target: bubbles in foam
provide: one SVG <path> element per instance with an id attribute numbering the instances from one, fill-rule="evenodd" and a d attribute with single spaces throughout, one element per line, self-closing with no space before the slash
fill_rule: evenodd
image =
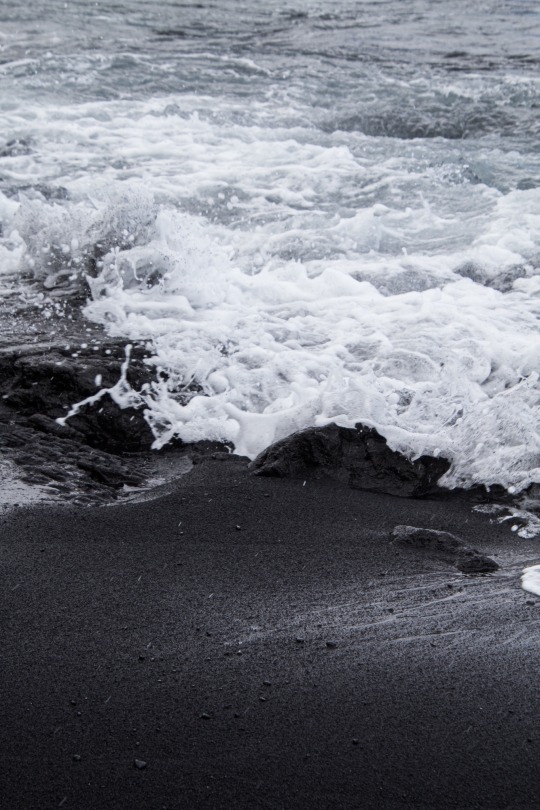
<path id="1" fill-rule="evenodd" d="M 236 262 L 242 247 L 238 231 L 233 245 L 226 244 L 229 230 L 171 210 L 159 211 L 146 244 L 112 251 L 92 285 L 94 299 L 86 308 L 88 316 L 107 325 L 112 333 L 134 339 L 151 338 L 156 368 L 165 370 L 167 376 L 141 395 L 159 447 L 176 434 L 186 441 L 208 438 L 233 441 L 237 451 L 252 457 L 272 441 L 302 427 L 334 421 L 350 427 L 359 421 L 377 428 L 394 448 L 412 457 L 427 453 L 449 457 L 453 466 L 442 482 L 449 486 L 500 483 L 521 488 L 540 477 L 540 437 L 535 430 L 540 413 L 538 302 L 518 290 L 506 294 L 452 274 L 449 264 L 437 287 L 384 296 L 373 284 L 355 277 L 364 267 L 359 260 L 277 264 L 273 256 L 250 274 Z M 405 266 L 415 265 L 416 256 L 403 256 Z M 253 249 L 253 235 L 247 236 L 248 252 Z M 427 261 L 418 256 L 418 268 Z M 188 393 L 193 382 L 197 392 Z"/>
<path id="2" fill-rule="evenodd" d="M 27 154 L 11 155 L 6 176 L 22 189 L 17 198 L 0 197 L 3 268 L 18 265 L 49 287 L 79 285 L 87 278 L 93 296 L 85 312 L 115 335 L 148 342 L 156 370 L 155 385 L 139 394 L 159 446 L 177 434 L 187 441 L 208 438 L 230 440 L 238 451 L 253 456 L 273 440 L 311 424 L 363 422 L 375 426 L 395 448 L 411 456 L 432 452 L 452 460 L 445 484 L 500 483 L 521 488 L 539 477 L 539 312 L 540 201 L 533 155 L 514 152 L 480 126 L 481 139 L 458 142 L 442 138 L 399 139 L 320 127 L 321 116 L 336 116 L 328 88 L 319 75 L 312 85 L 299 75 L 250 97 L 189 92 L 108 102 L 49 104 L 42 99 L 15 112 L 0 110 L 4 129 L 33 138 Z M 393 107 L 417 91 L 427 99 L 422 115 L 429 113 L 434 76 L 422 83 L 374 81 L 372 66 L 344 76 L 339 64 L 340 90 L 352 107 L 363 106 L 356 89 L 361 78 L 375 106 L 391 84 L 393 93 L 380 102 Z M 503 106 L 511 104 L 509 83 L 477 75 L 473 82 L 457 77 L 439 93 L 452 95 L 454 105 L 467 89 L 482 105 L 492 92 Z M 271 74 L 253 72 L 250 81 L 272 82 Z M 50 183 L 65 190 L 65 197 L 49 195 Z M 28 189 L 38 177 L 43 191 Z M 203 60 L 209 71 L 213 64 L 210 54 Z"/>
<path id="3" fill-rule="evenodd" d="M 88 274 L 95 275 L 100 269 L 106 256 L 141 243 L 147 243 L 155 225 L 155 208 L 152 195 L 140 187 L 116 187 L 107 191 L 98 184 L 93 185 L 91 197 L 87 195 L 69 204 L 46 200 L 40 193 L 29 196 L 23 193 L 19 194 L 20 205 L 12 217 L 12 226 L 22 239 L 26 247 L 24 262 L 28 270 L 48 288 L 67 283 L 75 286 Z"/>

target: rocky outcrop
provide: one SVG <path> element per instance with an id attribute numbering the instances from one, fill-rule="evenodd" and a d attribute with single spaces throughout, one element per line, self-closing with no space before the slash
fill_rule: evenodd
<path id="1" fill-rule="evenodd" d="M 66 416 L 67 411 L 76 403 L 94 395 L 102 388 L 110 388 L 117 383 L 125 357 L 125 347 L 118 342 L 105 341 L 96 348 L 80 349 L 76 352 L 63 346 L 41 348 L 28 346 L 10 350 L 3 349 L 0 354 L 0 394 L 3 406 L 21 417 L 29 417 L 38 429 L 66 436 L 66 430 L 51 425 L 55 419 Z M 68 423 L 72 438 L 79 434 L 81 441 L 97 448 L 115 452 L 145 450 L 151 447 L 153 436 L 142 411 L 133 408 L 121 409 L 109 395 L 105 395 L 94 405 L 84 406 Z M 133 347 L 127 373 L 127 381 L 137 390 L 151 379 L 151 372 L 144 362 L 145 353 L 143 347 Z"/>
<path id="2" fill-rule="evenodd" d="M 55 420 L 65 415 L 74 404 L 94 395 L 103 388 L 111 388 L 118 382 L 126 357 L 124 344 L 106 340 L 76 351 L 65 344 L 31 344 L 0 350 L 0 451 L 3 459 L 21 468 L 21 478 L 25 483 L 46 488 L 47 492 L 81 502 L 108 500 L 125 486 L 141 486 L 145 481 L 144 470 L 153 437 L 142 410 L 131 408 L 121 409 L 107 393 L 95 403 L 84 406 L 64 425 Z M 134 347 L 126 374 L 127 380 L 136 390 L 150 380 L 151 372 L 144 362 L 145 353 L 142 347 Z"/>
<path id="3" fill-rule="evenodd" d="M 400 546 L 415 550 L 432 559 L 442 561 L 452 565 L 464 574 L 481 574 L 495 572 L 499 567 L 497 563 L 477 550 L 468 546 L 458 537 L 448 532 L 441 531 L 404 525 L 396 525 L 391 534 L 392 541 Z"/>
<path id="4" fill-rule="evenodd" d="M 321 428 L 312 428 L 298 432 L 270 446 L 251 463 L 250 468 L 256 475 L 286 477 L 304 477 L 315 474 L 324 474 L 348 483 L 353 488 L 386 493 L 403 497 L 421 497 L 437 489 L 438 480 L 450 466 L 447 460 L 427 456 L 411 461 L 388 447 L 386 440 L 373 429 L 359 424 L 352 430 L 332 424 Z"/>

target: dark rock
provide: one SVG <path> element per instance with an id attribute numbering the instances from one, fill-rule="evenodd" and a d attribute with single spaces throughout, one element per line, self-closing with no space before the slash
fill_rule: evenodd
<path id="1" fill-rule="evenodd" d="M 142 477 L 138 476 L 128 469 L 113 459 L 96 463 L 85 461 L 79 461 L 77 464 L 78 468 L 88 472 L 93 479 L 110 487 L 119 488 L 125 485 L 136 486 L 141 486 L 145 480 Z"/>
<path id="2" fill-rule="evenodd" d="M 143 760 L 135 759 L 134 762 L 134 767 L 137 769 L 142 770 L 146 768 L 147 767 L 147 763 Z"/>
<path id="3" fill-rule="evenodd" d="M 68 425 L 62 425 L 44 414 L 35 414 L 28 418 L 28 423 L 40 431 L 62 438 L 68 438 L 74 441 L 81 442 L 84 438 L 82 434 Z"/>
<path id="4" fill-rule="evenodd" d="M 190 445 L 192 463 L 196 465 L 208 460 L 209 458 L 216 460 L 237 462 L 240 457 L 232 453 L 233 446 L 229 443 L 225 442 L 206 440 L 201 440 Z"/>
<path id="5" fill-rule="evenodd" d="M 212 453 L 210 457 L 214 460 L 223 461 L 229 461 L 235 457 L 230 451 L 218 451 Z"/>
<path id="6" fill-rule="evenodd" d="M 249 466 L 256 475 L 283 477 L 305 477 L 320 472 L 348 483 L 351 487 L 405 497 L 419 497 L 436 490 L 436 482 L 450 466 L 448 460 L 424 456 L 412 462 L 388 447 L 386 440 L 373 429 L 360 425 L 351 430 L 333 424 L 320 428 L 311 428 L 294 434 L 273 444 L 259 455 Z"/>
<path id="7" fill-rule="evenodd" d="M 73 761 L 79 762 L 83 758 L 80 755 L 76 754 L 74 755 L 73 756 Z"/>
<path id="8" fill-rule="evenodd" d="M 125 360 L 125 347 L 119 343 L 104 342 L 98 349 L 80 349 L 75 352 L 62 346 L 36 348 L 24 347 L 0 353 L 0 394 L 4 405 L 21 415 L 30 417 L 35 427 L 58 436 L 68 436 L 66 429 L 77 432 L 69 434 L 73 438 L 79 437 L 92 446 L 115 452 L 150 449 L 154 437 L 141 409 L 127 408 L 122 410 L 107 393 L 95 403 L 83 406 L 77 414 L 70 418 L 65 429 L 54 420 L 65 415 L 73 405 L 94 395 L 102 388 L 111 388 L 120 380 L 122 364 Z M 132 349 L 126 376 L 128 382 L 136 391 L 152 380 L 151 371 L 144 362 L 145 351 L 141 346 Z M 101 378 L 100 385 L 96 385 L 96 378 Z"/>
<path id="9" fill-rule="evenodd" d="M 327 641 L 326 642 L 326 647 L 330 649 L 333 649 L 338 647 L 338 643 L 337 641 L 329 640 Z"/>
<path id="10" fill-rule="evenodd" d="M 496 562 L 475 549 L 465 545 L 461 539 L 448 532 L 403 525 L 394 526 L 391 534 L 392 540 L 402 546 L 415 549 L 435 559 L 439 559 L 452 565 L 463 573 L 473 574 L 488 573 L 498 570 L 499 566 Z"/>
<path id="11" fill-rule="evenodd" d="M 84 435 L 88 443 L 95 447 L 106 449 L 113 452 L 133 452 L 150 449 L 154 439 L 152 432 L 144 417 L 143 411 L 132 408 L 121 409 L 107 393 L 96 405 L 84 406 L 68 423 L 73 428 Z"/>
<path id="12" fill-rule="evenodd" d="M 456 568 L 463 573 L 470 574 L 475 574 L 490 573 L 499 569 L 499 565 L 492 559 L 474 550 L 465 548 L 458 556 L 455 563 Z"/>

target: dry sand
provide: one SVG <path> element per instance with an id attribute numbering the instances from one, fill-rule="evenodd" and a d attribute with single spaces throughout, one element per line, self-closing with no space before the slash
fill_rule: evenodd
<path id="1" fill-rule="evenodd" d="M 413 501 L 353 490 L 327 479 L 303 481 L 258 478 L 248 473 L 245 460 L 205 461 L 177 481 L 173 493 L 152 501 L 110 507 L 20 508 L 1 518 L 2 721 L 1 806 L 9 810 L 64 807 L 79 810 L 145 810 L 207 808 L 540 808 L 540 694 L 538 686 L 540 600 L 520 589 L 521 568 L 540 560 L 540 541 L 521 539 L 456 497 Z M 389 534 L 397 523 L 450 531 L 499 562 L 500 570 L 488 576 L 465 576 L 443 560 L 391 543 Z"/>

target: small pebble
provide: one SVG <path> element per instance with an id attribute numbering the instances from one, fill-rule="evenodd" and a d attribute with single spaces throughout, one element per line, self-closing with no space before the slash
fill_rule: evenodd
<path id="1" fill-rule="evenodd" d="M 208 713 L 204 712 L 200 715 L 201 720 L 202 719 L 206 719 L 204 720 L 210 719 L 210 715 Z"/>
<path id="2" fill-rule="evenodd" d="M 359 743 L 359 739 L 357 738 L 353 738 L 352 740 L 352 744 L 354 745 L 358 745 Z"/>
<path id="3" fill-rule="evenodd" d="M 329 648 L 335 648 L 338 646 L 338 642 L 334 641 L 326 641 L 326 647 Z"/>
<path id="4" fill-rule="evenodd" d="M 73 761 L 81 761 L 81 756 L 77 754 L 73 755 Z"/>
<path id="5" fill-rule="evenodd" d="M 140 770 L 144 769 L 148 766 L 147 765 L 146 761 L 136 759 L 135 758 L 134 763 L 135 768 L 139 769 Z"/>
<path id="6" fill-rule="evenodd" d="M 530 606 L 534 606 L 536 604 L 535 600 L 529 599 L 527 601 L 526 599 L 526 604 Z"/>
<path id="7" fill-rule="evenodd" d="M 296 637 L 295 641 L 300 644 L 303 644 L 305 640 L 304 637 L 299 636 L 297 637 Z"/>

